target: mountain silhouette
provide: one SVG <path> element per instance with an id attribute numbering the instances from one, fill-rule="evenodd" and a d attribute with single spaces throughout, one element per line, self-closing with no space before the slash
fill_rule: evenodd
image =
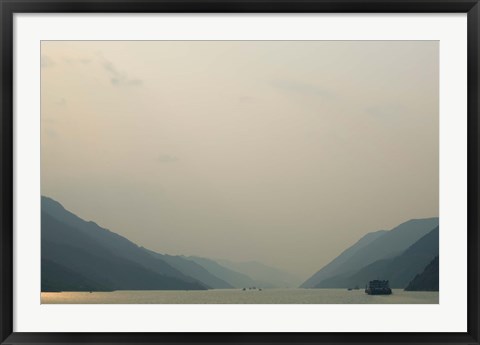
<path id="1" fill-rule="evenodd" d="M 366 246 L 381 236 L 387 231 L 383 230 L 380 230 L 378 231 L 369 233 L 364 236 L 358 241 L 353 245 L 345 250 L 337 257 L 315 274 L 304 282 L 300 287 L 305 288 L 309 288 L 314 286 L 318 284 L 318 282 L 336 275 L 337 270 L 341 270 L 342 265 L 344 265 L 353 255 Z"/>
<path id="2" fill-rule="evenodd" d="M 221 279 L 217 277 L 204 268 L 204 267 L 193 261 L 181 256 L 176 256 L 161 254 L 145 249 L 147 251 L 152 255 L 161 259 L 169 264 L 173 267 L 185 274 L 191 277 L 196 279 L 201 282 L 206 286 L 216 289 L 228 289 L 233 288 L 233 286 Z"/>
<path id="3" fill-rule="evenodd" d="M 416 275 L 413 280 L 409 283 L 405 289 L 407 291 L 439 291 L 439 258 L 437 255 L 426 267 L 422 273 Z"/>
<path id="4" fill-rule="evenodd" d="M 301 280 L 294 275 L 277 268 L 271 267 L 260 262 L 256 261 L 235 262 L 233 261 L 222 259 L 216 259 L 215 261 L 219 264 L 225 267 L 240 273 L 242 273 L 252 278 L 255 282 L 255 286 L 265 288 L 288 288 L 297 287 Z"/>
<path id="5" fill-rule="evenodd" d="M 194 256 L 187 257 L 187 259 L 195 262 L 205 268 L 205 269 L 232 286 L 236 288 L 240 288 L 247 287 L 256 286 L 256 281 L 247 275 L 233 270 L 229 268 L 225 267 L 221 265 L 217 262 L 211 259 Z"/>
<path id="6" fill-rule="evenodd" d="M 65 210 L 62 205 L 50 198 L 42 197 L 41 218 L 42 291 L 131 290 L 174 290 L 178 289 L 187 290 L 201 290 L 209 288 L 197 280 L 184 274 L 159 258 L 153 256 L 125 238 L 99 226 L 93 222 L 88 222 Z"/>
<path id="7" fill-rule="evenodd" d="M 333 277 L 326 279 L 314 287 L 319 288 L 344 288 L 356 286 L 363 286 L 371 280 L 378 279 L 384 279 L 389 280 L 391 288 L 405 288 L 408 284 L 415 276 L 423 271 L 426 266 L 439 252 L 439 228 L 437 227 L 431 231 L 416 242 L 401 254 L 393 258 L 379 260 L 364 267 L 352 274 L 346 274 Z"/>
<path id="8" fill-rule="evenodd" d="M 379 260 L 391 258 L 397 256 L 433 229 L 438 226 L 439 218 L 427 218 L 425 219 L 413 219 L 401 224 L 389 231 L 382 231 L 369 234 L 344 252 L 330 263 L 316 273 L 301 285 L 301 287 L 310 288 L 318 286 L 324 280 L 338 276 L 351 275 L 362 268 Z"/>

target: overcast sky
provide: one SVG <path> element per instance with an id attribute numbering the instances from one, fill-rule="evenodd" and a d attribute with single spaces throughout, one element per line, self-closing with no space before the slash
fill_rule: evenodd
<path id="1" fill-rule="evenodd" d="M 256 260 L 293 272 L 305 279 L 369 231 L 391 228 L 409 219 L 438 216 L 439 151 L 438 42 L 378 41 L 243 41 L 47 42 L 42 43 L 42 194 L 54 198 L 74 213 L 122 235 L 138 244 L 163 253 L 192 255 L 237 260 Z"/>

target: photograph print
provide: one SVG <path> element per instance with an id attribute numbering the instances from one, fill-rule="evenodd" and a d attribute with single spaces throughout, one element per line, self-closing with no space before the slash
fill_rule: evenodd
<path id="1" fill-rule="evenodd" d="M 439 41 L 41 41 L 41 196 L 41 304 L 439 304 Z"/>

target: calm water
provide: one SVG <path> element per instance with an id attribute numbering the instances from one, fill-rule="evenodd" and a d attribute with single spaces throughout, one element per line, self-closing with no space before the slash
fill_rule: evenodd
<path id="1" fill-rule="evenodd" d="M 220 289 L 216 290 L 196 291 L 126 291 L 104 292 L 77 292 L 41 293 L 41 304 L 369 304 L 434 304 L 439 302 L 439 292 L 408 292 L 401 290 L 393 290 L 393 295 L 383 296 L 372 296 L 365 294 L 363 290 L 329 289 L 269 289 L 245 291 L 238 289 Z"/>

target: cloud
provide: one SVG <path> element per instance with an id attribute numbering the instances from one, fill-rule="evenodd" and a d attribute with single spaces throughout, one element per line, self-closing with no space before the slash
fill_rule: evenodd
<path id="1" fill-rule="evenodd" d="M 60 59 L 59 63 L 65 63 L 69 65 L 80 64 L 85 65 L 89 64 L 93 61 L 92 60 L 88 58 L 80 58 L 62 57 L 64 58 Z M 58 64 L 57 63 L 57 62 L 53 60 L 50 56 L 45 55 L 41 55 L 41 67 L 44 68 L 52 67 Z"/>
<path id="2" fill-rule="evenodd" d="M 141 79 L 137 78 L 133 78 L 129 76 L 126 72 L 122 71 L 115 66 L 113 62 L 103 57 L 101 53 L 97 53 L 98 59 L 100 64 L 107 73 L 109 79 L 112 85 L 117 86 L 140 86 L 144 83 Z M 94 60 L 86 57 L 78 58 L 67 57 L 63 57 L 60 61 L 60 63 L 71 65 L 83 65 L 85 66 L 91 64 Z M 54 66 L 57 64 L 52 58 L 46 55 L 41 55 L 41 67 L 46 68 Z"/>
<path id="3" fill-rule="evenodd" d="M 109 76 L 112 85 L 119 86 L 125 85 L 130 86 L 139 86 L 143 84 L 143 80 L 136 78 L 131 78 L 124 72 L 119 70 L 111 61 L 101 57 L 101 64 L 102 66 Z"/>
<path id="4" fill-rule="evenodd" d="M 418 113 L 412 109 L 410 109 L 408 105 L 394 103 L 392 102 L 391 104 L 385 103 L 372 106 L 364 108 L 364 113 L 369 116 L 371 120 L 384 126 L 394 127 L 398 127 L 411 126 L 413 122 L 418 126 L 422 125 L 427 117 L 419 116 L 418 117 Z"/>
<path id="5" fill-rule="evenodd" d="M 299 81 L 294 80 L 280 79 L 276 79 L 278 80 L 273 80 L 270 84 L 275 88 L 288 92 L 307 95 L 314 96 L 318 97 L 319 96 L 323 98 L 331 97 L 331 92 L 322 87 L 317 85 Z"/>
<path id="6" fill-rule="evenodd" d="M 178 161 L 178 157 L 166 154 L 162 154 L 158 156 L 158 161 L 162 163 L 170 163 Z"/>
<path id="7" fill-rule="evenodd" d="M 92 60 L 88 58 L 78 58 L 64 57 L 63 60 L 65 63 L 70 64 L 77 64 L 77 63 L 85 65 L 90 64 Z"/>
<path id="8" fill-rule="evenodd" d="M 136 86 L 137 85 L 142 85 L 143 83 L 144 82 L 140 79 L 129 79 L 131 80 L 127 80 L 128 85 Z"/>
<path id="9" fill-rule="evenodd" d="M 249 96 L 241 96 L 241 98 L 240 96 L 238 100 L 240 104 L 241 103 L 246 104 L 249 103 L 255 103 L 257 100 L 257 98 Z"/>
<path id="10" fill-rule="evenodd" d="M 62 97 L 63 98 L 58 99 L 60 100 L 55 101 L 55 104 L 59 106 L 66 106 L 67 104 L 67 103 L 66 99 Z"/>
<path id="11" fill-rule="evenodd" d="M 401 104 L 381 104 L 365 108 L 365 112 L 371 116 L 377 118 L 387 118 L 400 117 L 404 116 L 408 114 L 408 110 L 406 106 Z"/>
<path id="12" fill-rule="evenodd" d="M 85 64 L 90 64 L 91 60 L 87 58 L 81 58 L 80 60 L 79 58 L 80 63 Z"/>

